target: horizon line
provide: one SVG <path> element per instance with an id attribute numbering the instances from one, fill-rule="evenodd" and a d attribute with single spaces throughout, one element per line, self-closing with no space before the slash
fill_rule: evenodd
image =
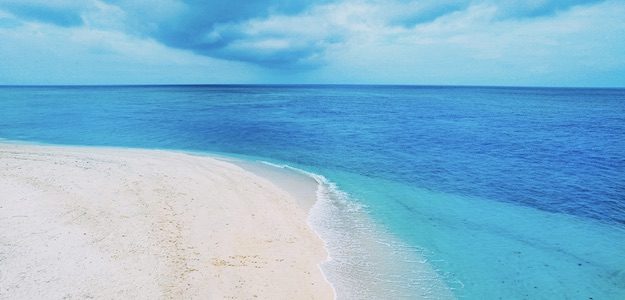
<path id="1" fill-rule="evenodd" d="M 54 87 L 58 88 L 87 87 L 101 88 L 112 87 L 205 87 L 297 87 L 403 87 L 426 88 L 507 88 L 530 89 L 611 89 L 625 89 L 625 85 L 621 87 L 613 86 L 600 87 L 594 86 L 529 86 L 497 85 L 476 85 L 452 84 L 448 85 L 442 84 L 383 84 L 335 83 L 271 83 L 267 84 L 261 83 L 200 83 L 164 84 L 148 83 L 146 84 L 0 84 L 0 88 L 37 88 Z"/>

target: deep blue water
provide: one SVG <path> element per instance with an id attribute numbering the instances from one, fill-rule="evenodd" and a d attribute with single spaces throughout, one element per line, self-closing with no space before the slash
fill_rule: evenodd
<path id="1" fill-rule="evenodd" d="M 146 86 L 142 87 L 0 87 L 0 138 L 50 143 L 175 149 L 252 155 L 290 164 L 326 176 L 351 196 L 352 200 L 366 205 L 369 215 L 405 243 L 423 249 L 457 296 L 467 298 L 523 298 L 624 299 L 625 293 L 625 207 L 625 89 L 607 89 L 370 86 Z"/>

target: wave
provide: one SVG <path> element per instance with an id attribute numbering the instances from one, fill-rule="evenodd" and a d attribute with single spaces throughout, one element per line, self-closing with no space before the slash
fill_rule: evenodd
<path id="1" fill-rule="evenodd" d="M 284 164 L 277 164 L 265 161 L 259 161 L 269 166 L 294 171 L 308 176 L 317 182 L 316 201 L 310 210 L 308 217 L 308 223 L 324 242 L 328 253 L 328 259 L 320 266 L 326 278 L 333 285 L 337 299 L 378 299 L 382 298 L 403 299 L 413 299 L 417 297 L 425 299 L 454 299 L 451 289 L 446 286 L 438 272 L 431 266 L 422 249 L 407 245 L 386 231 L 369 217 L 367 211 L 368 207 L 360 203 L 324 176 Z"/>

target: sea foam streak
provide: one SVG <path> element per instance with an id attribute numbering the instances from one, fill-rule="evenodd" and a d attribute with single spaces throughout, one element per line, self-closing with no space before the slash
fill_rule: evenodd
<path id="1" fill-rule="evenodd" d="M 426 299 L 453 299 L 451 289 L 445 285 L 439 273 L 429 263 L 422 250 L 408 245 L 395 238 L 371 220 L 366 211 L 366 206 L 355 201 L 346 193 L 339 189 L 337 185 L 323 176 L 284 164 L 277 164 L 261 160 L 264 165 L 289 170 L 310 176 L 317 182 L 317 200 L 310 210 L 308 222 L 325 242 L 330 258 L 320 266 L 334 287 L 338 299 L 376 299 L 382 294 L 394 299 L 406 299 L 413 298 L 417 295 Z"/>

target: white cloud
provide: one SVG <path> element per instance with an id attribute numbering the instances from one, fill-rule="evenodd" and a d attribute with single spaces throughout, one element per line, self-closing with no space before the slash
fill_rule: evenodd
<path id="1" fill-rule="evenodd" d="M 357 27 L 333 25 L 335 32 L 348 31 L 342 35 L 350 37 L 343 42 L 328 48 L 326 60 L 332 63 L 325 69 L 310 77 L 331 79 L 333 73 L 342 72 L 349 81 L 363 82 L 433 84 L 486 84 L 519 85 L 586 85 L 625 86 L 625 21 L 622 17 L 625 13 L 625 2 L 609 1 L 601 4 L 577 6 L 549 17 L 500 19 L 497 15 L 497 8 L 492 5 L 480 4 L 442 16 L 431 22 L 415 25 L 409 28 L 384 20 Z M 383 10 L 382 6 L 366 9 L 374 16 L 376 11 Z"/>
<path id="2" fill-rule="evenodd" d="M 78 70 L 96 66 L 111 74 L 116 69 L 144 76 L 146 68 L 165 73 L 166 67 L 175 69 L 177 75 L 193 69 L 192 75 L 178 77 L 208 82 L 226 78 L 230 81 L 327 82 L 358 82 L 440 84 L 500 84 L 521 85 L 548 84 L 585 85 L 625 85 L 625 20 L 625 1 L 611 1 L 571 6 L 572 0 L 566 10 L 552 3 L 550 10 L 535 17 L 502 17 L 502 11 L 509 16 L 519 4 L 514 1 L 502 4 L 491 1 L 446 1 L 366 0 L 346 0 L 315 5 L 294 13 L 271 14 L 214 24 L 212 28 L 189 28 L 201 33 L 195 42 L 210 44 L 226 41 L 224 45 L 207 52 L 192 49 L 203 56 L 165 46 L 149 33 L 162 22 L 170 22 L 183 12 L 192 8 L 177 0 L 109 2 L 91 0 L 83 2 L 79 13 L 84 23 L 82 27 L 65 28 L 29 21 L 19 28 L 0 28 L 0 55 L 11 58 L 8 64 L 16 67 L 15 61 L 23 61 L 26 66 L 30 57 L 56 70 L 72 64 Z M 207 57 L 214 56 L 263 64 L 266 68 Z M 545 7 L 545 0 L 515 15 L 523 16 Z M 295 68 L 273 68 L 278 64 L 295 62 Z M 35 66 L 12 70 L 17 74 Z M 5 81 L 8 75 L 0 72 Z M 222 72 L 222 77 L 211 75 Z"/>
<path id="3" fill-rule="evenodd" d="M 65 28 L 33 22 L 27 22 L 16 28 L 0 28 L 0 66 L 0 84 L 34 83 L 58 84 L 149 83 L 197 83 L 253 81 L 256 75 L 252 73 L 255 69 L 240 63 L 224 61 L 194 54 L 187 51 L 169 48 L 151 39 L 132 36 L 119 31 L 111 31 L 85 27 Z"/>

